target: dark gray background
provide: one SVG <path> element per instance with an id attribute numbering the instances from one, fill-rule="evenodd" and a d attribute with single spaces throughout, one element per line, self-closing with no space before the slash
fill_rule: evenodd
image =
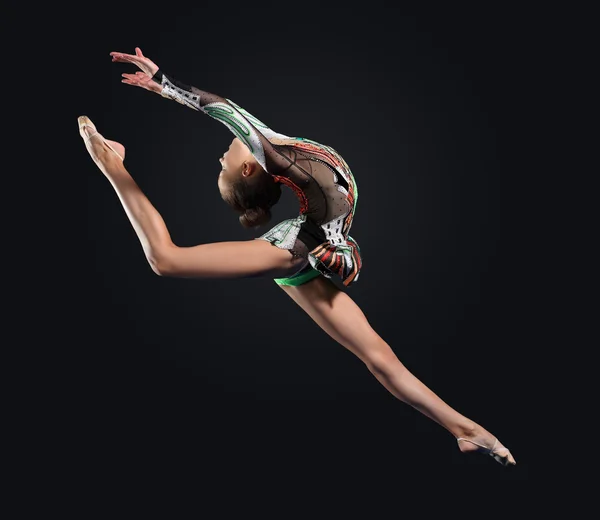
<path id="1" fill-rule="evenodd" d="M 64 341 L 59 374 L 74 417 L 85 417 L 84 437 L 95 449 L 83 456 L 121 484 L 156 482 L 195 487 L 199 478 L 209 479 L 203 490 L 256 490 L 257 495 L 283 483 L 292 500 L 308 504 L 334 487 L 342 503 L 369 492 L 401 497 L 422 489 L 466 499 L 467 488 L 514 494 L 527 480 L 530 432 L 528 299 L 530 295 L 524 263 L 521 196 L 518 179 L 528 174 L 521 160 L 524 148 L 522 98 L 527 47 L 517 18 L 484 15 L 409 17 L 394 9 L 321 9 L 272 5 L 241 11 L 226 5 L 150 12 L 107 7 L 81 18 L 81 45 L 70 45 L 69 75 L 82 85 L 69 93 L 69 170 L 82 212 L 73 215 L 63 237 L 74 246 L 63 280 L 76 296 L 60 332 Z M 346 158 L 356 178 L 360 195 L 351 234 L 361 246 L 364 264 L 359 281 L 347 291 L 408 368 L 452 406 L 496 434 L 513 451 L 519 466 L 505 469 L 488 457 L 461 455 L 450 433 L 391 396 L 357 359 L 332 340 L 270 279 L 224 280 L 182 280 L 157 277 L 148 266 L 139 243 L 109 183 L 91 161 L 77 133 L 77 115 L 88 115 L 104 135 L 127 146 L 126 167 L 164 218 L 175 243 L 182 245 L 253 238 L 299 210 L 291 191 L 286 189 L 269 225 L 253 232 L 240 227 L 236 214 L 223 203 L 217 190 L 218 160 L 233 137 L 223 124 L 178 104 L 120 82 L 120 73 L 135 70 L 131 65 L 111 63 L 110 50 L 133 53 L 136 46 L 174 78 L 231 99 L 283 134 L 307 137 L 334 147 Z M 423 513 L 444 511 L 444 503 L 425 500 Z"/>

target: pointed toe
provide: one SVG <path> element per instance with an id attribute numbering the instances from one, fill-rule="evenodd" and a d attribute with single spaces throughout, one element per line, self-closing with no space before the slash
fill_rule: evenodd
<path id="1" fill-rule="evenodd" d="M 83 115 L 78 117 L 78 124 L 80 129 L 81 129 L 87 126 L 93 128 L 95 131 L 95 126 L 92 122 L 88 117 Z"/>

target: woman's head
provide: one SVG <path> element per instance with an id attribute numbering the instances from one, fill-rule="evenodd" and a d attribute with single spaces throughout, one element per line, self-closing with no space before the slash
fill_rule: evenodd
<path id="1" fill-rule="evenodd" d="M 270 208 L 277 203 L 281 195 L 281 185 L 275 181 L 273 177 L 264 170 L 241 140 L 234 138 L 228 150 L 220 159 L 222 167 L 218 180 L 218 185 L 222 198 L 235 210 L 241 214 L 239 218 L 241 224 L 246 228 L 254 227 L 268 222 L 271 218 Z"/>

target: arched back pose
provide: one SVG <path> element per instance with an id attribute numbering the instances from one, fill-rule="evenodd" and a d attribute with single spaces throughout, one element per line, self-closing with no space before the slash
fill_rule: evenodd
<path id="1" fill-rule="evenodd" d="M 79 116 L 80 133 L 92 158 L 114 188 L 138 236 L 150 266 L 157 275 L 179 277 L 271 277 L 330 336 L 357 356 L 388 391 L 441 425 L 454 435 L 462 452 L 485 452 L 504 465 L 515 465 L 514 457 L 490 432 L 453 409 L 422 383 L 400 362 L 391 348 L 371 327 L 365 315 L 353 300 L 329 279 L 337 275 L 347 287 L 358 280 L 362 262 L 358 245 L 349 235 L 358 194 L 355 180 L 346 162 L 334 149 L 307 139 L 286 136 L 275 132 L 230 100 L 186 85 L 165 74 L 137 48 L 135 56 L 112 51 L 113 61 L 135 64 L 141 71 L 123 74 L 123 82 L 155 92 L 202 112 L 224 123 L 236 136 L 220 161 L 222 166 L 218 179 L 218 187 L 223 199 L 239 213 L 242 225 L 252 227 L 269 222 L 271 207 L 278 201 L 283 183 L 293 190 L 300 202 L 300 216 L 279 223 L 266 233 L 254 240 L 218 242 L 188 247 L 175 246 L 161 216 L 142 192 L 124 166 L 125 148 L 119 143 L 105 139 L 87 117 Z"/>

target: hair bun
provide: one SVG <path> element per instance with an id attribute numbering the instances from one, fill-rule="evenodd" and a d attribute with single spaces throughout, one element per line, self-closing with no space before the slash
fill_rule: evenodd
<path id="1" fill-rule="evenodd" d="M 244 213 L 239 217 L 241 224 L 245 227 L 252 228 L 266 223 L 270 220 L 272 216 L 271 212 L 269 208 L 264 208 L 259 206 L 252 208 L 246 209 Z"/>

